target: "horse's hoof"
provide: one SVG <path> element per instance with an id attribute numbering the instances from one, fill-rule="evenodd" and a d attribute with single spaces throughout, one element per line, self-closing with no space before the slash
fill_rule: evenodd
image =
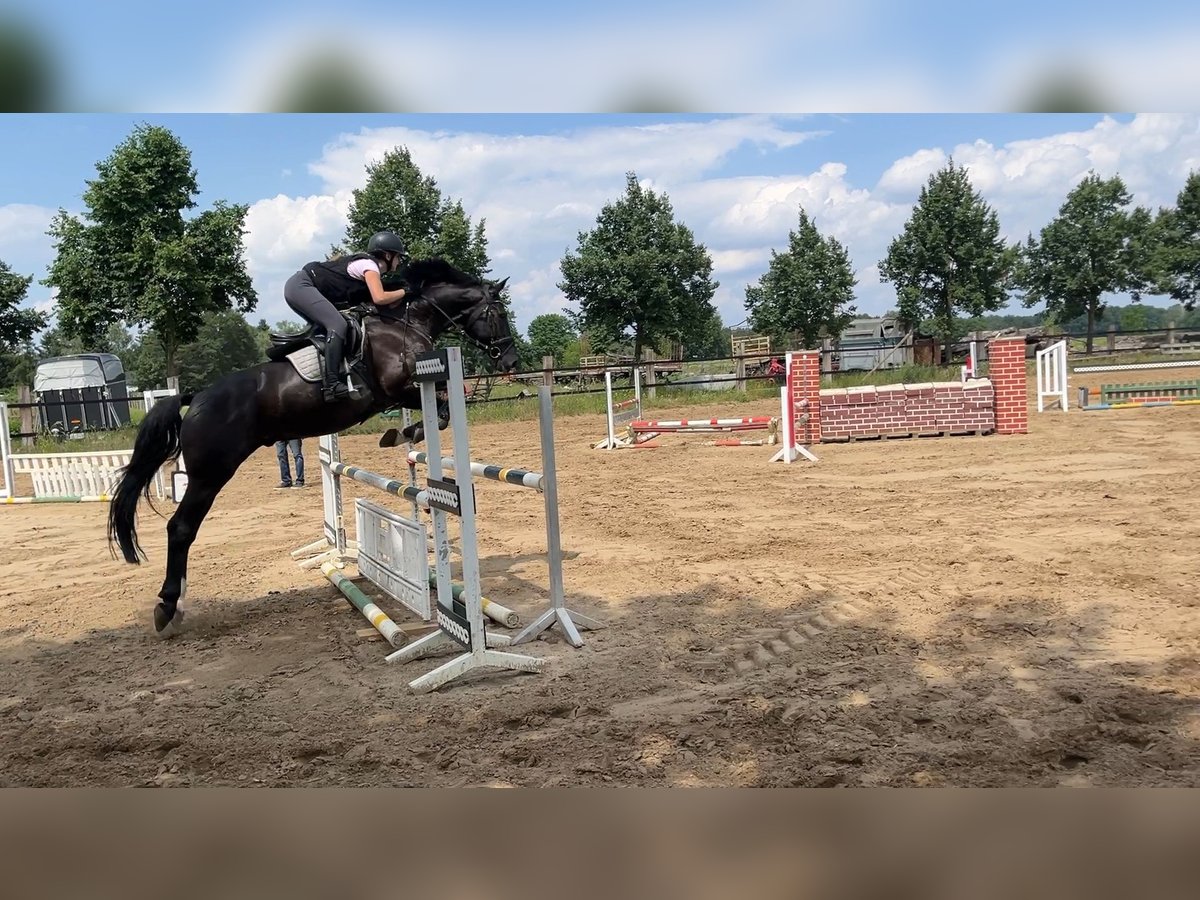
<path id="1" fill-rule="evenodd" d="M 165 640 L 176 636 L 182 632 L 182 625 L 184 617 L 184 612 L 182 608 L 176 607 L 173 617 L 167 620 L 166 613 L 161 604 L 154 608 L 154 619 L 156 634 L 160 639 Z"/>
<path id="2" fill-rule="evenodd" d="M 397 428 L 388 428 L 379 440 L 379 447 L 384 448 L 396 447 L 400 442 L 400 434 Z"/>

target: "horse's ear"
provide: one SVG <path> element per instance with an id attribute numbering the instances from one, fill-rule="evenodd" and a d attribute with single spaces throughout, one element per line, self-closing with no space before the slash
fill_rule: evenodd
<path id="1" fill-rule="evenodd" d="M 500 281 L 495 283 L 496 288 L 498 292 L 504 290 L 509 280 L 509 277 L 505 277 L 504 279 Z"/>

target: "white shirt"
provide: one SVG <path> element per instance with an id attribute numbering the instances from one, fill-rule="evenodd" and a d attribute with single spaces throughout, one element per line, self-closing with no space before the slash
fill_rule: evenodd
<path id="1" fill-rule="evenodd" d="M 374 271 L 380 275 L 380 268 L 377 262 L 372 259 L 361 259 L 351 262 L 347 267 L 347 272 L 350 276 L 360 280 L 365 280 L 365 273 L 368 271 Z"/>

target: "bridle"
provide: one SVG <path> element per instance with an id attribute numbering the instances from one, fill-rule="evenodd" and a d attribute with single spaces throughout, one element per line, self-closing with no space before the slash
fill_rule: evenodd
<path id="1" fill-rule="evenodd" d="M 452 327 L 459 331 L 468 341 L 494 361 L 498 361 L 515 341 L 507 328 L 502 338 L 480 340 L 469 331 L 481 318 L 488 317 L 488 332 L 494 334 L 500 331 L 499 325 L 503 320 L 504 309 L 502 301 L 495 297 L 489 297 L 482 302 L 471 305 L 454 314 L 447 313 L 436 300 L 418 295 L 413 302 L 424 300 Z M 402 323 L 407 327 L 415 331 L 423 331 L 409 320 L 410 304 L 406 308 L 403 316 L 398 316 L 384 308 L 377 308 L 379 317 Z M 432 335 L 426 335 L 432 342 Z"/>

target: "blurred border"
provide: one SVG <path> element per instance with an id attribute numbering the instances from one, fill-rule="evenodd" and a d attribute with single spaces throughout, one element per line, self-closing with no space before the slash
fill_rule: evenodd
<path id="1" fill-rule="evenodd" d="M 1002 6 L 929 0 L 911 5 L 859 0 L 831 4 L 800 0 L 755 0 L 738 4 L 612 1 L 599 8 L 528 2 L 501 6 L 470 2 L 428 8 L 384 2 L 371 8 L 344 7 L 312 0 L 264 0 L 250 5 L 214 0 L 202 6 L 133 0 L 107 4 L 10 2 L 0 16 L 0 110 L 33 112 L 715 112 L 1094 112 L 1191 110 L 1200 81 L 1200 63 L 1194 50 L 1200 34 L 1200 8 L 1170 0 L 1044 4 L 1015 0 Z"/>
<path id="2" fill-rule="evenodd" d="M 1200 812 L 1194 791 L 956 790 L 913 791 L 725 790 L 553 790 L 376 790 L 5 791 L 0 837 L 8 896 L 115 898 L 169 894 L 228 898 L 254 896 L 390 897 L 429 889 L 436 896 L 686 896 L 690 898 L 907 896 L 961 898 L 1195 896 L 1194 846 Z"/>

